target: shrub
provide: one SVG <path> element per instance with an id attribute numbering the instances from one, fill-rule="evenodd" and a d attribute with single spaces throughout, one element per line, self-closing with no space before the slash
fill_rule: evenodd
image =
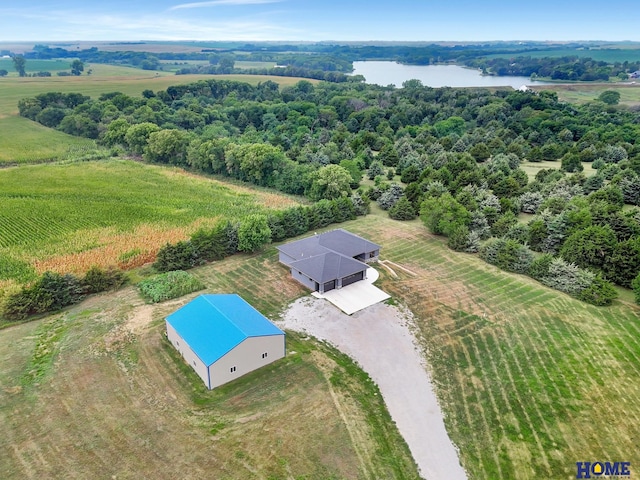
<path id="1" fill-rule="evenodd" d="M 188 269 L 202 263 L 193 245 L 190 241 L 181 241 L 174 244 L 166 244 L 158 251 L 156 262 L 152 265 L 158 272 L 167 272 L 175 270 Z"/>
<path id="2" fill-rule="evenodd" d="M 120 270 L 113 268 L 103 269 L 97 266 L 92 266 L 86 273 L 82 279 L 81 283 L 86 293 L 96 293 L 116 289 L 125 284 L 127 279 L 124 273 Z"/>
<path id="3" fill-rule="evenodd" d="M 581 291 L 578 297 L 581 300 L 597 306 L 605 306 L 610 305 L 615 298 L 617 298 L 618 294 L 614 287 L 610 282 L 606 280 L 600 275 L 596 275 L 596 276 L 588 287 Z"/>
<path id="4" fill-rule="evenodd" d="M 636 303 L 640 305 L 640 274 L 638 274 L 631 283 L 631 286 L 633 290 Z"/>
<path id="5" fill-rule="evenodd" d="M 271 231 L 268 224 L 266 216 L 257 214 L 247 216 L 238 227 L 238 250 L 244 252 L 255 252 L 271 241 Z"/>
<path id="6" fill-rule="evenodd" d="M 539 281 L 548 276 L 550 266 L 554 258 L 551 254 L 544 254 L 534 259 L 530 266 L 528 274 L 531 277 Z"/>
<path id="7" fill-rule="evenodd" d="M 142 281 L 138 285 L 139 291 L 144 298 L 154 303 L 176 298 L 202 289 L 205 287 L 202 282 L 187 272 L 179 271 L 172 271 L 157 275 Z"/>
<path id="8" fill-rule="evenodd" d="M 416 213 L 410 201 L 403 195 L 389 210 L 389 214 L 390 218 L 397 220 L 412 220 L 416 218 Z"/>
<path id="9" fill-rule="evenodd" d="M 18 292 L 9 296 L 4 305 L 3 316 L 9 320 L 21 320 L 30 315 L 56 311 L 66 306 L 76 303 L 82 298 L 83 290 L 80 280 L 72 274 L 63 275 L 53 272 L 45 272 L 36 282 L 29 286 L 25 286 Z"/>
<path id="10" fill-rule="evenodd" d="M 557 290 L 567 293 L 573 296 L 577 296 L 585 289 L 589 287 L 595 278 L 595 274 L 580 268 L 574 264 L 568 263 L 561 258 L 554 258 L 550 265 L 548 275 L 540 280 L 546 285 Z"/>

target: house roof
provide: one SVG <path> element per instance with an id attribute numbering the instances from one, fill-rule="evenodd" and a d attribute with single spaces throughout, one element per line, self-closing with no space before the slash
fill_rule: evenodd
<path id="1" fill-rule="evenodd" d="M 352 258 L 363 253 L 379 250 L 380 246 L 363 238 L 349 232 L 343 229 L 336 229 L 321 234 L 312 236 L 288 243 L 278 247 L 279 251 L 296 260 L 300 260 L 332 252 Z"/>
<path id="2" fill-rule="evenodd" d="M 361 262 L 346 256 L 331 252 L 321 254 L 290 263 L 290 267 L 304 273 L 308 277 L 319 283 L 324 283 L 339 278 L 343 278 L 352 274 L 366 270 L 368 266 Z"/>
<path id="3" fill-rule="evenodd" d="M 380 246 L 363 238 L 349 232 L 343 229 L 335 229 L 318 236 L 319 244 L 335 252 L 352 257 L 364 253 L 379 250 Z"/>
<path id="4" fill-rule="evenodd" d="M 214 363 L 246 339 L 250 337 L 284 335 L 283 332 L 237 294 L 208 294 L 199 296 L 167 317 L 166 320 L 204 363 L 208 366 Z"/>

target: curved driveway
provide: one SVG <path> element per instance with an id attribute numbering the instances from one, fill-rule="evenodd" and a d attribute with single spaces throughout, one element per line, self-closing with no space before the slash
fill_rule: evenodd
<path id="1" fill-rule="evenodd" d="M 380 303 L 348 316 L 324 300 L 305 296 L 291 305 L 278 323 L 280 327 L 307 333 L 322 340 L 326 340 L 351 357 L 364 369 L 377 384 L 383 396 L 388 409 L 400 432 L 406 441 L 423 477 L 429 480 L 466 480 L 466 475 L 459 462 L 457 451 L 446 432 L 440 408 L 438 404 L 420 352 L 417 348 L 411 330 L 411 315 L 401 311 L 395 307 Z"/>

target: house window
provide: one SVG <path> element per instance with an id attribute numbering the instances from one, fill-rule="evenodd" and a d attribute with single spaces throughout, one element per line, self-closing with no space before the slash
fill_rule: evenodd
<path id="1" fill-rule="evenodd" d="M 267 357 L 268 356 L 268 352 L 266 352 L 262 354 L 262 357 L 263 359 Z"/>
<path id="2" fill-rule="evenodd" d="M 230 368 L 230 373 L 234 373 L 236 370 L 236 366 L 234 366 Z"/>

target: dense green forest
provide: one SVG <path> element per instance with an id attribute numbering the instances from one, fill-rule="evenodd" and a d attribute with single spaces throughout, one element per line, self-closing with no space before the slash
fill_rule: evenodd
<path id="1" fill-rule="evenodd" d="M 554 92 L 539 93 L 504 90 L 429 88 L 412 79 L 399 89 L 354 83 L 322 83 L 316 86 L 304 80 L 283 89 L 269 81 L 253 86 L 240 82 L 208 80 L 155 92 L 147 90 L 140 99 L 115 92 L 94 100 L 78 94 L 47 93 L 19 101 L 20 115 L 67 133 L 94 138 L 118 152 L 141 157 L 150 162 L 175 165 L 203 172 L 222 175 L 306 197 L 313 201 L 340 199 L 354 194 L 375 201 L 395 219 L 411 219 L 419 215 L 431 232 L 447 236 L 450 248 L 473 253 L 504 269 L 528 275 L 552 287 L 597 305 L 608 305 L 617 294 L 612 284 L 630 287 L 640 282 L 640 173 L 640 114 L 598 101 L 579 106 L 561 103 Z M 531 182 L 521 165 L 524 160 L 539 162 L 561 160 L 562 170 L 542 169 Z M 295 222 L 308 222 L 298 230 L 305 232 L 310 218 L 300 215 L 284 224 L 295 229 Z M 597 174 L 587 177 L 582 171 L 584 162 L 590 162 Z M 365 173 L 372 180 L 361 186 Z"/>

